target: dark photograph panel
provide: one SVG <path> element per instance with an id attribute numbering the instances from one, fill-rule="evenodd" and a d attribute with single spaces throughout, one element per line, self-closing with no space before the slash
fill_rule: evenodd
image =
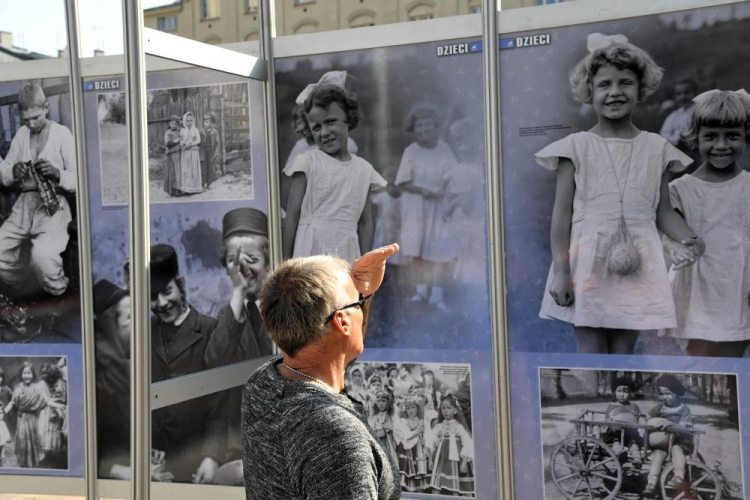
<path id="1" fill-rule="evenodd" d="M 363 405 L 369 424 L 382 445 L 398 465 L 402 492 L 475 498 L 475 461 L 472 422 L 471 384 L 470 366 L 461 364 L 357 362 L 346 370 L 346 391 L 349 396 Z"/>
<path id="2" fill-rule="evenodd" d="M 76 199 L 77 167 L 74 138 L 71 132 L 70 87 L 64 78 L 0 83 L 0 343 L 80 343 L 80 304 Z"/>
<path id="3" fill-rule="evenodd" d="M 4 357 L 0 358 L 0 469 L 4 473 L 12 473 L 12 469 L 68 470 L 68 382 L 66 357 Z"/>
<path id="4" fill-rule="evenodd" d="M 547 30 L 549 44 L 502 51 L 503 155 L 508 291 L 508 320 L 511 348 L 518 351 L 742 357 L 750 341 L 750 248 L 746 237 L 750 223 L 750 154 L 747 150 L 750 97 L 744 90 L 748 77 L 747 67 L 731 63 L 719 46 L 740 58 L 748 51 L 744 36 L 750 26 L 750 3 L 731 5 Z"/>
<path id="5" fill-rule="evenodd" d="M 252 199 L 254 191 L 251 158 L 250 108 L 247 83 L 227 84 L 152 90 L 148 91 L 148 134 L 150 199 L 152 203 L 244 199 Z M 124 93 L 100 93 L 97 97 L 102 184 L 102 205 L 127 204 L 127 134 Z"/>
<path id="6" fill-rule="evenodd" d="M 488 302 L 483 102 L 481 79 L 481 54 L 438 58 L 438 42 L 413 45 L 280 59 L 276 65 L 279 114 L 279 151 L 283 166 L 281 171 L 284 258 L 331 253 L 351 261 L 372 248 L 398 241 L 402 250 L 389 260 L 389 273 L 374 302 L 367 340 L 369 347 L 426 347 L 456 349 L 489 347 L 489 315 L 486 310 Z"/>
<path id="7" fill-rule="evenodd" d="M 691 499 L 714 500 L 742 500 L 743 496 L 741 434 L 738 417 L 737 375 L 731 374 L 593 370 L 541 368 L 539 372 L 545 495 L 546 500 L 581 499 L 625 499 L 658 498 L 665 500 Z"/>

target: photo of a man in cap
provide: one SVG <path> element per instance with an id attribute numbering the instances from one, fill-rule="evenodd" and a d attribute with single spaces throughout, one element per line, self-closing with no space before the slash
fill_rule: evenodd
<path id="1" fill-rule="evenodd" d="M 266 214 L 251 208 L 239 208 L 226 213 L 221 224 L 223 240 L 220 252 L 220 261 L 232 281 L 233 293 L 229 303 L 219 312 L 218 323 L 207 345 L 205 359 L 208 366 L 213 367 L 245 361 L 273 353 L 273 345 L 260 317 L 258 300 L 261 287 L 269 271 L 269 246 Z M 227 462 L 240 459 L 242 454 L 241 429 L 241 408 L 242 386 L 229 390 L 228 415 Z"/>
<path id="2" fill-rule="evenodd" d="M 216 167 L 220 160 L 220 140 L 218 132 L 214 127 L 216 122 L 215 117 L 212 113 L 205 113 L 203 120 L 203 127 L 200 131 L 201 136 L 200 153 L 202 180 L 204 189 L 209 189 L 214 180 L 217 178 Z"/>
<path id="3" fill-rule="evenodd" d="M 202 371 L 208 368 L 204 356 L 209 339 L 217 324 L 216 320 L 200 313 L 187 302 L 185 278 L 180 275 L 177 254 L 174 248 L 168 245 L 158 244 L 151 247 L 151 309 L 154 315 L 151 327 L 152 362 L 152 382 L 158 382 Z M 221 403 L 221 394 L 207 395 L 154 411 L 152 417 L 152 447 L 165 453 L 168 471 L 172 473 L 175 481 L 203 483 L 212 482 L 222 456 L 226 434 L 227 416 L 225 405 Z"/>

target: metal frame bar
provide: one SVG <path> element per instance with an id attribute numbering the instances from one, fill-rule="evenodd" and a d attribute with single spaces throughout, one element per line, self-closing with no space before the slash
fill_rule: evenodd
<path id="1" fill-rule="evenodd" d="M 150 403 L 151 411 L 207 395 L 243 385 L 250 375 L 259 367 L 272 357 L 266 356 L 188 375 L 151 384 Z"/>
<path id="2" fill-rule="evenodd" d="M 150 213 L 149 199 L 147 134 L 146 69 L 142 38 L 143 12 L 141 0 L 124 0 L 123 5 L 125 68 L 128 137 L 129 179 L 130 270 L 131 312 L 130 348 L 132 364 L 130 377 L 131 389 L 131 454 L 130 458 L 131 476 L 131 499 L 136 500 L 149 500 L 151 479 L 150 469 L 151 429 L 151 411 L 149 406 L 151 345 L 150 338 Z"/>
<path id="3" fill-rule="evenodd" d="M 490 303 L 492 339 L 497 455 L 497 485 L 499 498 L 509 500 L 514 499 L 511 427 L 508 341 L 507 333 L 506 296 L 504 248 L 500 104 L 499 61 L 498 0 L 483 0 L 483 71 L 485 98 L 486 168 L 488 251 L 490 274 Z"/>
<path id="4" fill-rule="evenodd" d="M 268 72 L 266 60 L 249 55 L 170 34 L 143 27 L 144 49 L 146 54 L 213 70 L 258 80 L 267 80 Z"/>
<path id="5" fill-rule="evenodd" d="M 264 84 L 264 130 L 266 151 L 267 183 L 267 214 L 269 221 L 269 237 L 271 269 L 275 269 L 283 261 L 282 246 L 281 202 L 278 147 L 277 106 L 275 74 L 275 65 L 273 57 L 273 41 L 275 34 L 274 0 L 259 0 L 260 30 L 260 55 L 267 62 L 268 77 Z"/>
<path id="6" fill-rule="evenodd" d="M 72 125 L 76 151 L 77 173 L 77 215 L 79 250 L 79 274 L 81 313 L 84 396 L 84 434 L 86 499 L 91 500 L 97 499 L 98 463 L 96 417 L 95 337 L 93 315 L 93 286 L 92 281 L 90 216 L 87 161 L 83 107 L 82 82 L 80 66 L 79 12 L 78 0 L 66 0 L 66 19 L 68 44 L 69 78 L 71 97 Z"/>

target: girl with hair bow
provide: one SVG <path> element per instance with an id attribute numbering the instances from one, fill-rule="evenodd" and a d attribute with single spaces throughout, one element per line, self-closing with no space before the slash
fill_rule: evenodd
<path id="1" fill-rule="evenodd" d="M 440 404 L 440 412 L 436 426 L 432 430 L 427 432 L 425 443 L 426 451 L 429 458 L 429 465 L 432 470 L 429 484 L 435 494 L 444 494 L 458 496 L 474 496 L 474 476 L 473 469 L 474 453 L 473 440 L 465 422 L 459 402 L 455 396 L 450 394 L 443 397 Z"/>
<path id="2" fill-rule="evenodd" d="M 697 170 L 672 182 L 669 187 L 671 204 L 706 243 L 706 252 L 698 263 L 691 267 L 681 254 L 679 244 L 669 238 L 664 237 L 664 246 L 672 261 L 670 276 L 677 315 L 677 328 L 665 329 L 661 334 L 677 338 L 689 356 L 741 357 L 750 342 L 750 308 L 747 301 L 750 288 L 750 243 L 747 236 L 750 225 L 750 174 L 742 169 L 737 161 L 745 150 L 750 132 L 750 97 L 744 90 L 734 91 L 711 90 L 696 97 L 690 127 L 684 134 L 685 141 L 700 152 L 703 162 Z"/>
<path id="3" fill-rule="evenodd" d="M 632 354 L 640 330 L 673 328 L 676 324 L 674 303 L 669 293 L 669 279 L 664 265 L 662 245 L 657 229 L 678 242 L 680 256 L 692 264 L 704 252 L 704 243 L 670 205 L 668 184 L 672 173 L 683 170 L 693 161 L 658 135 L 639 130 L 631 121 L 638 102 L 652 94 L 659 87 L 663 71 L 645 51 L 629 43 L 624 35 L 607 36 L 596 33 L 588 37 L 588 54 L 571 70 L 570 81 L 574 96 L 582 103 L 592 104 L 598 122 L 588 131 L 574 133 L 542 149 L 534 156 L 541 167 L 557 172 L 557 187 L 551 227 L 552 263 L 545 288 L 540 314 L 541 318 L 562 320 L 574 325 L 579 353 Z"/>

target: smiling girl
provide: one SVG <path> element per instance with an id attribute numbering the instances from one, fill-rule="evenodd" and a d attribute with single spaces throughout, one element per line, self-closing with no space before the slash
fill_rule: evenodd
<path id="1" fill-rule="evenodd" d="M 323 84 L 314 87 L 304 102 L 304 114 L 307 125 L 318 148 L 298 156 L 284 169 L 284 173 L 292 179 L 283 233 L 284 258 L 328 254 L 333 254 L 351 262 L 372 248 L 374 230 L 369 192 L 376 185 L 383 186 L 387 184 L 370 163 L 350 152 L 348 145 L 349 131 L 355 128 L 361 119 L 357 95 L 335 85 Z"/>
<path id="2" fill-rule="evenodd" d="M 693 174 L 681 177 L 670 184 L 671 204 L 706 242 L 706 252 L 697 264 L 686 269 L 685 263 L 678 255 L 672 256 L 673 266 L 670 273 L 677 315 L 677 328 L 666 330 L 665 334 L 683 341 L 687 355 L 702 356 L 741 357 L 750 342 L 750 308 L 747 303 L 750 286 L 750 242 L 747 237 L 750 226 L 750 174 L 742 170 L 737 161 L 745 150 L 750 129 L 750 97 L 743 91 L 732 92 L 713 90 L 695 98 L 696 104 L 689 129 L 685 138 L 690 145 L 698 149 L 704 161 Z M 665 247 L 670 257 L 674 252 L 675 242 L 665 237 Z"/>
<path id="3" fill-rule="evenodd" d="M 653 93 L 660 84 L 662 71 L 647 53 L 629 43 L 623 35 L 606 36 L 596 33 L 588 37 L 588 55 L 573 69 L 570 78 L 573 93 L 579 101 L 593 105 L 598 121 L 589 131 L 574 133 L 536 153 L 536 160 L 543 167 L 557 172 L 557 186 L 551 226 L 551 246 L 553 262 L 549 272 L 540 314 L 543 318 L 563 321 L 574 324 L 579 353 L 632 354 L 640 330 L 671 328 L 676 325 L 674 304 L 669 291 L 669 281 L 664 264 L 662 247 L 657 229 L 678 242 L 680 255 L 691 263 L 704 252 L 703 242 L 670 205 L 668 188 L 671 172 L 679 172 L 691 163 L 690 159 L 657 134 L 640 131 L 632 122 L 632 115 L 638 102 Z"/>

